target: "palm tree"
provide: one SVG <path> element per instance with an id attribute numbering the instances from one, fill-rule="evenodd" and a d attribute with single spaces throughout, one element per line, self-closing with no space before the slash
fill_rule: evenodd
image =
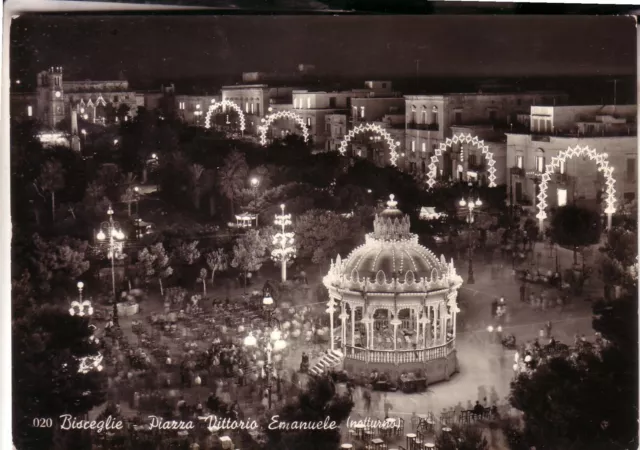
<path id="1" fill-rule="evenodd" d="M 194 206 L 198 211 L 200 208 L 200 202 L 202 183 L 202 176 L 205 170 L 203 166 L 199 164 L 192 164 L 188 166 L 188 170 L 190 178 L 190 184 L 192 189 Z"/>
<path id="2" fill-rule="evenodd" d="M 235 150 L 225 158 L 224 163 L 219 172 L 218 183 L 222 193 L 228 198 L 230 202 L 232 215 L 234 214 L 234 201 L 238 193 L 243 187 L 245 185 L 248 173 L 248 167 L 244 155 L 236 150 Z"/>
<path id="3" fill-rule="evenodd" d="M 65 172 L 60 162 L 56 161 L 47 161 L 42 168 L 38 180 L 38 184 L 41 190 L 50 193 L 51 197 L 52 213 L 52 220 L 55 221 L 55 193 L 64 188 L 65 183 L 64 176 Z"/>

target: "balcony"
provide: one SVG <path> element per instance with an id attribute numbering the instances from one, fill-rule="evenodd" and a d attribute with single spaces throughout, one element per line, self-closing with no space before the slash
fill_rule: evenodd
<path id="1" fill-rule="evenodd" d="M 567 185 L 572 182 L 572 177 L 570 176 L 566 173 L 556 173 L 554 177 L 554 181 L 558 184 L 563 185 Z"/>
<path id="2" fill-rule="evenodd" d="M 550 142 L 550 135 L 532 134 L 531 136 L 531 140 L 537 142 Z"/>
<path id="3" fill-rule="evenodd" d="M 523 177 L 525 176 L 525 172 L 523 168 L 518 167 L 514 166 L 515 167 L 511 167 L 510 171 L 511 175 L 514 175 Z"/>
<path id="4" fill-rule="evenodd" d="M 476 172 L 481 173 L 479 172 L 484 172 L 486 169 L 486 165 L 483 163 L 473 163 L 469 162 L 468 165 L 468 171 Z"/>
<path id="5" fill-rule="evenodd" d="M 428 124 L 412 123 L 408 123 L 407 126 L 408 129 L 422 130 L 433 131 L 439 131 L 439 125 L 438 123 Z"/>

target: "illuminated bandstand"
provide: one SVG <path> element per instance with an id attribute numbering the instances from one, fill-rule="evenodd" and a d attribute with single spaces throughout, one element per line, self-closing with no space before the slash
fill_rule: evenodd
<path id="1" fill-rule="evenodd" d="M 365 244 L 357 248 L 344 260 L 338 255 L 323 281 L 329 292 L 330 299 L 328 311 L 331 321 L 331 333 L 336 339 L 344 357 L 344 370 L 358 373 L 376 371 L 392 374 L 421 370 L 431 382 L 448 379 L 458 368 L 455 345 L 457 305 L 457 294 L 463 280 L 457 273 L 452 261 L 448 262 L 418 243 L 418 237 L 410 232 L 409 216 L 402 215 L 392 194 L 386 209 L 374 219 L 374 232 L 367 235 Z M 334 327 L 334 313 L 339 313 L 340 326 Z"/>
<path id="2" fill-rule="evenodd" d="M 242 110 L 238 105 L 231 101 L 227 100 L 223 100 L 219 102 L 213 101 L 209 108 L 205 117 L 205 128 L 208 129 L 211 127 L 211 117 L 214 111 L 218 109 L 222 109 L 222 112 L 226 112 L 226 109 L 229 108 L 235 110 L 238 114 L 240 123 L 239 128 L 241 132 L 244 132 L 246 123 L 244 114 Z"/>
<path id="3" fill-rule="evenodd" d="M 464 143 L 473 145 L 480 150 L 487 160 L 488 172 L 489 173 L 488 180 L 488 187 L 496 187 L 495 162 L 493 158 L 493 153 L 489 152 L 489 147 L 485 145 L 483 140 L 479 140 L 477 136 L 471 136 L 471 134 L 466 134 L 459 133 L 439 144 L 439 148 L 435 149 L 435 153 L 431 158 L 431 162 L 428 167 L 429 169 L 427 183 L 430 189 L 436 184 L 437 164 L 442 153 L 451 148 L 453 144 Z"/>
<path id="4" fill-rule="evenodd" d="M 399 155 L 396 151 L 396 149 L 400 144 L 399 142 L 395 142 L 389 133 L 384 130 L 381 126 L 376 124 L 366 123 L 357 126 L 350 130 L 348 134 L 344 136 L 343 140 L 340 142 L 339 151 L 342 155 L 345 155 L 349 143 L 357 134 L 368 132 L 372 132 L 385 139 L 389 148 L 390 164 L 395 166 Z"/>
<path id="5" fill-rule="evenodd" d="M 302 117 L 295 113 L 290 111 L 277 111 L 279 112 L 269 114 L 265 117 L 261 119 L 262 125 L 258 127 L 259 137 L 261 145 L 265 146 L 267 142 L 267 132 L 270 125 L 276 120 L 284 118 L 285 119 L 289 119 L 294 121 L 301 127 L 304 141 L 307 142 L 309 135 L 308 129 Z M 273 111 L 270 107 L 268 111 Z"/>
<path id="6" fill-rule="evenodd" d="M 605 212 L 607 215 L 607 228 L 611 228 L 612 216 L 616 212 L 615 203 L 616 203 L 615 180 L 612 175 L 614 168 L 609 166 L 608 153 L 600 153 L 593 149 L 586 146 L 577 146 L 575 147 L 570 147 L 565 151 L 561 151 L 558 156 L 552 158 L 551 163 L 546 165 L 545 170 L 541 177 L 540 184 L 540 189 L 537 197 L 538 201 L 537 206 L 538 212 L 536 216 L 539 221 L 539 227 L 542 231 L 544 221 L 547 217 L 546 211 L 547 205 L 546 200 L 547 196 L 548 184 L 556 170 L 560 168 L 561 163 L 564 164 L 566 160 L 576 157 L 587 157 L 591 160 L 596 162 L 597 170 L 603 173 L 606 180 Z"/>

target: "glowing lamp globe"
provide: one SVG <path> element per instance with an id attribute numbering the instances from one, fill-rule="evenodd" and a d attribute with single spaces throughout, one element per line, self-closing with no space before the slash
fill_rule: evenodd
<path id="1" fill-rule="evenodd" d="M 273 305 L 274 301 L 270 294 L 266 294 L 264 298 L 263 299 L 263 306 L 268 306 L 268 307 Z"/>
<path id="2" fill-rule="evenodd" d="M 463 199 L 462 198 L 459 202 L 459 204 L 461 207 L 465 207 L 466 205 L 466 201 Z"/>
<path id="3" fill-rule="evenodd" d="M 276 341 L 280 340 L 281 338 L 281 334 L 280 330 L 276 329 L 274 329 L 271 333 L 270 338 L 271 336 L 271 340 Z"/>
<path id="4" fill-rule="evenodd" d="M 516 371 L 518 370 L 518 364 L 514 364 L 513 366 L 513 370 Z"/>
<path id="5" fill-rule="evenodd" d="M 282 340 L 283 339 L 279 339 L 275 341 L 274 346 L 274 350 L 276 351 L 280 351 L 286 348 L 286 341 Z"/>
<path id="6" fill-rule="evenodd" d="M 528 363 L 531 362 L 532 358 L 530 355 L 526 355 L 524 359 L 524 361 Z"/>
<path id="7" fill-rule="evenodd" d="M 105 239 L 106 237 L 105 233 L 101 231 L 97 234 L 97 239 L 101 241 Z"/>
<path id="8" fill-rule="evenodd" d="M 494 327 L 490 325 L 490 326 L 487 327 L 487 331 L 492 332 L 494 331 Z"/>
<path id="9" fill-rule="evenodd" d="M 77 284 L 78 289 L 82 290 L 84 286 L 84 283 L 81 281 L 80 280 Z"/>
<path id="10" fill-rule="evenodd" d="M 249 334 L 244 340 L 244 345 L 249 347 L 253 347 L 257 345 L 257 341 L 253 334 Z"/>

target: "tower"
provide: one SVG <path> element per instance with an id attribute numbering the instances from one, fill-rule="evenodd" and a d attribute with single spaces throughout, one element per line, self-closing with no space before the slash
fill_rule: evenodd
<path id="1" fill-rule="evenodd" d="M 50 126 L 55 127 L 59 122 L 65 118 L 64 100 L 63 93 L 63 72 L 62 67 L 54 67 L 50 69 L 49 85 L 50 89 L 51 115 L 51 119 Z"/>
<path id="2" fill-rule="evenodd" d="M 37 85 L 37 115 L 40 121 L 45 125 L 54 128 L 65 116 L 64 99 L 62 71 L 62 67 L 52 67 L 47 71 L 43 71 L 38 74 Z"/>

